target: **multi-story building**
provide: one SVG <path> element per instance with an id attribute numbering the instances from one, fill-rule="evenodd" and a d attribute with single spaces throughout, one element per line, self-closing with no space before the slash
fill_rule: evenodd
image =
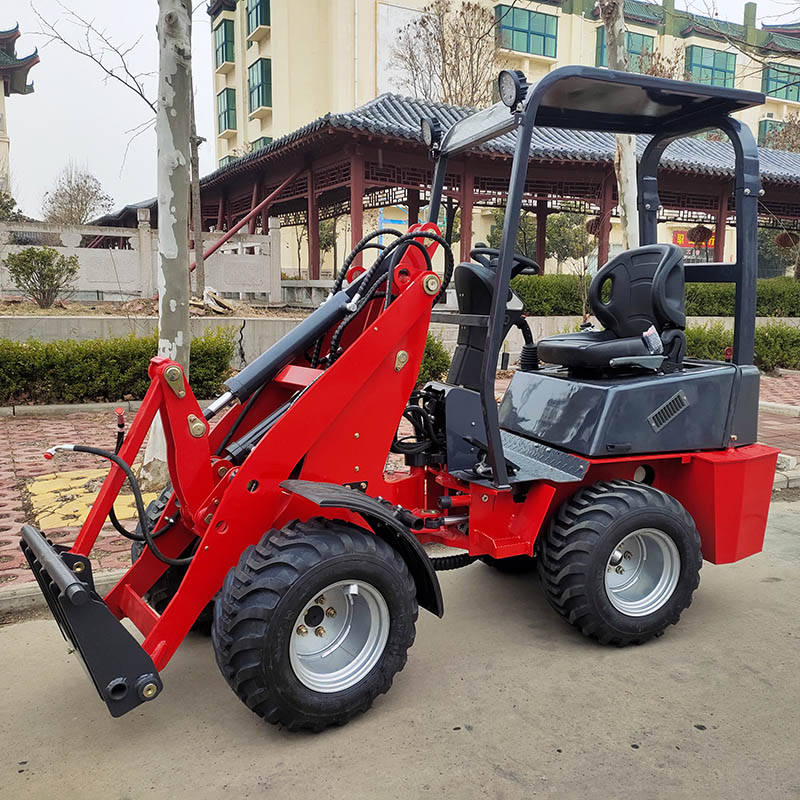
<path id="1" fill-rule="evenodd" d="M 423 10 L 428 0 L 212 0 L 207 8 L 211 19 L 216 111 L 216 153 L 220 166 L 326 113 L 351 109 L 388 90 L 399 90 L 399 76 L 393 64 L 392 51 L 398 30 Z M 742 115 L 762 140 L 788 117 L 800 111 L 800 24 L 756 27 L 756 2 L 746 3 L 743 22 L 724 21 L 677 10 L 674 0 L 663 0 L 663 4 L 626 0 L 624 5 L 631 69 L 646 69 L 650 54 L 657 50 L 685 69 L 685 77 L 698 82 L 765 91 L 768 103 Z M 518 0 L 516 4 L 480 0 L 497 15 L 496 41 L 503 60 L 524 71 L 532 82 L 562 64 L 606 65 L 605 36 L 593 0 Z"/>
<path id="2" fill-rule="evenodd" d="M 429 0 L 210 0 L 208 7 L 211 22 L 216 104 L 216 155 L 219 167 L 284 135 L 329 112 L 347 111 L 363 104 L 385 91 L 404 91 L 393 53 L 399 30 L 422 13 Z M 658 3 L 624 0 L 630 69 L 648 71 L 654 52 L 668 59 L 677 77 L 704 83 L 766 92 L 766 104 L 740 114 L 762 143 L 768 143 L 768 134 L 800 111 L 800 24 L 756 27 L 757 3 L 747 2 L 741 22 L 712 18 L 676 9 L 674 0 Z M 532 83 L 562 64 L 607 65 L 604 30 L 593 0 L 521 0 L 501 2 L 477 0 L 494 14 L 498 61 L 523 71 Z M 493 220 L 488 209 L 475 210 L 472 227 L 476 240 L 486 236 Z M 670 225 L 663 235 L 689 248 L 685 226 Z M 382 222 L 404 223 L 405 208 L 388 208 L 381 212 Z M 611 235 L 612 254 L 621 248 L 621 233 L 615 220 Z M 284 244 L 287 265 L 296 261 L 289 235 Z M 733 232 L 729 232 L 728 254 L 733 252 Z"/>
<path id="3" fill-rule="evenodd" d="M 36 51 L 22 58 L 16 57 L 15 42 L 21 36 L 18 25 L 11 29 L 0 31 L 0 192 L 10 192 L 10 139 L 8 133 L 5 98 L 15 94 L 19 95 L 30 94 L 33 90 L 33 84 L 26 81 L 30 68 L 40 61 Z"/>

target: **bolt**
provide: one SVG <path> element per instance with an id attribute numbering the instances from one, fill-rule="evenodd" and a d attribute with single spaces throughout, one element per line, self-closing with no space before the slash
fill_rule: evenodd
<path id="1" fill-rule="evenodd" d="M 488 502 L 488 498 L 489 499 L 487 494 L 483 494 L 481 497 L 481 501 L 485 503 L 486 502 Z"/>
<path id="2" fill-rule="evenodd" d="M 306 626 L 304 625 L 300 625 L 296 630 L 297 635 L 301 636 L 305 636 L 308 634 L 308 630 Z"/>
<path id="3" fill-rule="evenodd" d="M 745 195 L 749 195 L 751 194 L 751 190 L 749 188 L 745 188 L 744 193 Z"/>
<path id="4" fill-rule="evenodd" d="M 320 595 L 314 602 L 315 604 L 320 605 L 324 605 L 325 601 L 325 599 L 324 595 Z"/>
<path id="5" fill-rule="evenodd" d="M 621 566 L 617 566 L 614 571 L 618 574 L 624 574 L 625 570 Z"/>
<path id="6" fill-rule="evenodd" d="M 765 191 L 763 188 L 759 190 L 758 195 L 760 196 L 764 196 L 765 192 Z"/>
<path id="7" fill-rule="evenodd" d="M 208 513 L 204 518 L 204 523 L 209 525 L 213 517 L 212 513 Z"/>
<path id="8" fill-rule="evenodd" d="M 224 477 L 227 471 L 227 467 L 223 466 L 220 466 L 217 472 L 219 477 Z"/>
<path id="9" fill-rule="evenodd" d="M 626 550 L 623 555 L 623 558 L 627 560 L 629 560 L 633 557 L 632 556 L 631 552 Z"/>
<path id="10" fill-rule="evenodd" d="M 354 438 L 356 439 L 360 438 L 360 434 L 357 432 L 355 433 L 354 434 Z"/>
<path id="11" fill-rule="evenodd" d="M 82 573 L 83 572 L 85 568 L 85 564 L 82 562 L 76 562 L 73 567 L 73 571 L 78 574 Z"/>
<path id="12" fill-rule="evenodd" d="M 332 618 L 336 616 L 336 612 L 335 608 L 331 607 L 329 607 L 326 611 L 326 616 Z"/>
<path id="13" fill-rule="evenodd" d="M 158 691 L 158 688 L 156 684 L 151 682 L 145 685 L 142 690 L 142 696 L 147 700 L 154 698 Z"/>
<path id="14" fill-rule="evenodd" d="M 360 484 L 360 488 L 362 489 L 366 489 L 367 485 L 366 482 L 361 482 Z"/>
<path id="15" fill-rule="evenodd" d="M 645 208 L 648 210 L 652 209 L 651 208 L 651 204 L 647 203 L 646 205 L 645 203 Z"/>
<path id="16" fill-rule="evenodd" d="M 355 466 L 354 469 L 355 472 L 359 472 L 360 471 L 360 467 L 359 466 Z"/>
<path id="17" fill-rule="evenodd" d="M 315 629 L 315 635 L 320 638 L 325 636 L 325 631 L 324 627 L 320 626 Z"/>
<path id="18" fill-rule="evenodd" d="M 207 544 L 204 548 L 205 551 L 208 551 L 209 550 L 209 546 Z"/>

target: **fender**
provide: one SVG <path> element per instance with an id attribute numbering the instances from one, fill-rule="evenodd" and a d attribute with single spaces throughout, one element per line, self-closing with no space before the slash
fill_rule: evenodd
<path id="1" fill-rule="evenodd" d="M 412 532 L 397 517 L 397 509 L 386 501 L 381 501 L 342 485 L 304 480 L 284 480 L 279 486 L 323 508 L 343 508 L 357 513 L 368 522 L 375 534 L 392 546 L 404 559 L 415 582 L 419 605 L 441 618 L 444 613 L 442 596 L 439 582 L 431 561 L 424 549 Z"/>

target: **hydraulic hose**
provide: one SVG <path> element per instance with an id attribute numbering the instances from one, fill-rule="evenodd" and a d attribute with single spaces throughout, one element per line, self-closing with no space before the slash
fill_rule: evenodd
<path id="1" fill-rule="evenodd" d="M 177 521 L 178 517 L 169 518 L 166 524 L 157 531 L 151 532 L 147 523 L 145 509 L 141 491 L 137 480 L 129 466 L 119 455 L 110 451 L 90 446 L 69 444 L 55 446 L 47 452 L 52 453 L 58 450 L 68 450 L 90 454 L 104 458 L 112 462 L 122 470 L 126 477 L 133 493 L 142 536 L 125 531 L 124 536 L 133 541 L 145 542 L 156 558 L 169 565 L 176 566 L 187 566 L 191 561 L 192 557 L 180 558 L 172 558 L 162 553 L 155 543 L 154 539 L 166 533 Z"/>

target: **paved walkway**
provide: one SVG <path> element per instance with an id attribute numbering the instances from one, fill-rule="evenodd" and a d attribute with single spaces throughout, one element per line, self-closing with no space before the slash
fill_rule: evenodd
<path id="1" fill-rule="evenodd" d="M 77 412 L 60 416 L 0 417 L 0 586 L 17 585 L 33 579 L 19 548 L 18 537 L 22 523 L 32 522 L 42 527 L 55 542 L 71 542 L 85 517 L 106 471 L 95 457 L 83 454 L 61 452 L 50 462 L 41 456 L 53 444 L 66 442 L 91 443 L 112 448 L 116 432 L 114 413 L 93 413 Z M 800 418 L 761 412 L 759 419 L 760 441 L 800 460 Z M 93 552 L 95 570 L 111 569 L 128 566 L 130 543 L 106 524 Z M 800 406 L 800 373 L 778 377 L 762 377 L 761 400 Z M 121 495 L 115 507 L 121 520 L 131 520 L 128 527 L 133 527 L 134 509 L 131 495 Z M 498 400 L 510 381 L 500 378 L 497 383 Z M 146 503 L 155 495 L 145 495 Z"/>

